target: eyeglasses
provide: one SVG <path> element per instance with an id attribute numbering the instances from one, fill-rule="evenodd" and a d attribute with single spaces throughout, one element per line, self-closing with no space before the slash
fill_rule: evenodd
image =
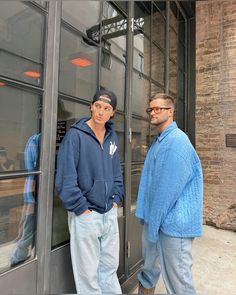
<path id="1" fill-rule="evenodd" d="M 111 112 L 112 111 L 112 107 L 106 106 L 104 107 L 98 103 L 94 102 L 96 103 L 93 104 L 97 110 L 101 110 L 103 108 L 105 112 Z"/>
<path id="2" fill-rule="evenodd" d="M 153 110 L 155 114 L 161 113 L 162 110 L 171 109 L 170 107 L 153 107 L 151 108 L 152 107 L 148 108 L 147 107 L 146 112 L 150 115 Z"/>

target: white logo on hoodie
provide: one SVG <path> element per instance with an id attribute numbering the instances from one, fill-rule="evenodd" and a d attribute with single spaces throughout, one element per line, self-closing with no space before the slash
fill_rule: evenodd
<path id="1" fill-rule="evenodd" d="M 110 140 L 110 149 L 109 154 L 113 157 L 114 154 L 117 149 L 117 147 L 115 143 L 115 140 L 113 144 Z"/>

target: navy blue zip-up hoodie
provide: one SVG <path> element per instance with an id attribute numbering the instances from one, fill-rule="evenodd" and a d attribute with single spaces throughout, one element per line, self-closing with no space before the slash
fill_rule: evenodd
<path id="1" fill-rule="evenodd" d="M 89 118 L 83 118 L 72 125 L 62 142 L 58 153 L 56 181 L 56 189 L 66 209 L 73 212 L 77 215 L 81 214 L 87 209 L 94 210 L 100 213 L 105 213 L 111 209 L 113 202 L 121 203 L 123 195 L 123 183 L 118 152 L 118 140 L 112 122 L 108 121 L 105 126 L 106 132 L 102 146 L 91 129 L 86 122 Z"/>

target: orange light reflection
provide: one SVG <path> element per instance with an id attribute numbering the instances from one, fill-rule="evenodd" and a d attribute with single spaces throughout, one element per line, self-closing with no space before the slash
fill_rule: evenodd
<path id="1" fill-rule="evenodd" d="M 77 66 L 83 67 L 87 67 L 91 65 L 92 65 L 92 61 L 88 60 L 90 59 L 85 58 L 81 58 L 77 57 L 79 58 L 75 58 L 71 60 L 71 63 Z"/>
<path id="2" fill-rule="evenodd" d="M 28 71 L 24 72 L 24 75 L 34 78 L 39 78 L 40 77 L 40 73 L 35 71 Z"/>

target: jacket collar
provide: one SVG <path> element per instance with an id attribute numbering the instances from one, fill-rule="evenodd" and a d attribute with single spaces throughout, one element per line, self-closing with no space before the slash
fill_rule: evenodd
<path id="1" fill-rule="evenodd" d="M 173 122 L 164 129 L 165 130 L 161 132 L 157 138 L 158 142 L 160 142 L 169 134 L 174 130 L 178 128 L 178 127 L 175 121 Z"/>

